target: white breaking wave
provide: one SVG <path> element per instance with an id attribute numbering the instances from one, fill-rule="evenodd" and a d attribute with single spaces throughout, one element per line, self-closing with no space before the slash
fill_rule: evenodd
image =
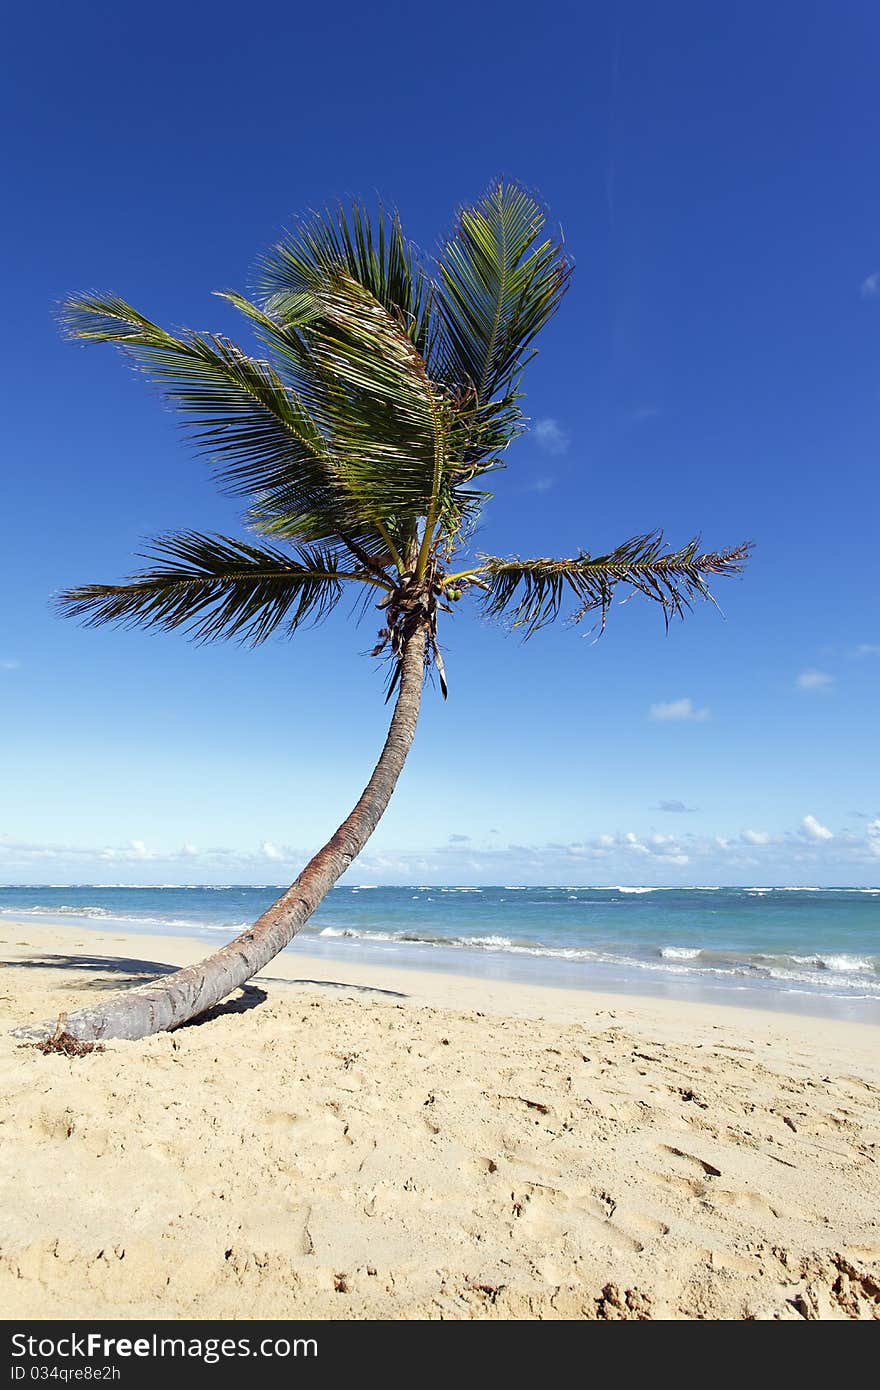
<path id="1" fill-rule="evenodd" d="M 238 932 L 251 925 L 251 921 L 233 922 L 201 922 L 192 918 L 179 918 L 164 916 L 134 915 L 97 906 L 82 906 L 55 905 L 49 906 L 39 905 L 28 907 L 0 907 L 0 914 L 15 917 L 33 916 L 38 917 L 72 917 L 102 921 L 136 924 L 142 927 L 175 927 L 198 933 L 204 930 L 227 932 Z"/>
<path id="2" fill-rule="evenodd" d="M 425 948 L 465 948 L 478 951 L 605 965 L 669 975 L 711 977 L 732 987 L 737 977 L 789 986 L 812 985 L 814 990 L 820 985 L 822 972 L 833 973 L 835 987 L 848 993 L 857 987 L 872 992 L 857 996 L 868 998 L 880 993 L 880 979 L 869 985 L 864 976 L 875 971 L 874 963 L 868 958 L 846 955 L 761 957 L 751 960 L 732 956 L 727 960 L 696 947 L 664 946 L 653 959 L 618 953 L 608 948 L 566 947 L 515 940 L 503 935 L 440 937 L 404 931 L 391 932 L 329 926 L 321 929 L 320 936 Z"/>
<path id="3" fill-rule="evenodd" d="M 827 955 L 792 956 L 793 960 L 799 964 L 810 965 L 816 968 L 840 973 L 861 972 L 875 972 L 874 962 L 868 958 L 844 954 L 831 954 Z"/>

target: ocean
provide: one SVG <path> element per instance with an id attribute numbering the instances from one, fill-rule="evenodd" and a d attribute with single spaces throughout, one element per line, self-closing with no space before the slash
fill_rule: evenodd
<path id="1" fill-rule="evenodd" d="M 357 959 L 508 980 L 762 1006 L 880 1022 L 880 888 L 695 887 L 687 889 L 626 886 L 598 888 L 425 886 L 379 887 L 364 884 L 336 887 L 289 949 L 339 962 Z M 275 887 L 0 886 L 0 921 L 31 918 L 77 927 L 198 935 L 214 946 L 245 928 L 281 891 Z"/>

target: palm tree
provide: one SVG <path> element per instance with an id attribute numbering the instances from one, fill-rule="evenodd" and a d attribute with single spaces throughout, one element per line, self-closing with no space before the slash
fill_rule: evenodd
<path id="1" fill-rule="evenodd" d="M 91 584 L 62 594 L 61 608 L 92 626 L 109 622 L 188 631 L 199 640 L 236 637 L 255 644 L 324 617 L 351 591 L 377 601 L 383 616 L 376 653 L 386 655 L 395 705 L 384 747 L 366 788 L 350 814 L 286 892 L 247 930 L 206 960 L 68 1017 L 65 1030 L 78 1040 L 144 1036 L 199 1016 L 249 979 L 287 945 L 363 848 L 389 802 L 413 739 L 426 672 L 433 668 L 446 695 L 437 621 L 463 599 L 475 600 L 488 615 L 529 636 L 557 618 L 570 600 L 575 623 L 594 613 L 602 625 L 618 587 L 657 601 L 667 621 L 708 595 L 707 578 L 740 571 L 749 546 L 701 554 L 695 541 L 670 551 L 659 533 L 637 537 L 602 555 L 524 559 L 473 553 L 469 542 L 488 493 L 481 484 L 525 425 L 518 384 L 536 336 L 559 306 L 572 270 L 560 247 L 544 235 L 545 213 L 533 196 L 511 182 L 497 181 L 477 204 L 463 210 L 431 268 L 406 240 L 397 214 L 370 217 L 360 204 L 312 216 L 267 253 L 260 264 L 255 302 L 233 292 L 221 295 L 244 315 L 262 342 L 264 355 L 253 357 L 223 336 L 165 331 L 115 296 L 79 295 L 63 305 L 63 329 L 72 339 L 113 343 L 154 380 L 193 432 L 221 484 L 247 499 L 248 541 L 188 532 L 160 538 L 146 568 L 121 585 Z"/>

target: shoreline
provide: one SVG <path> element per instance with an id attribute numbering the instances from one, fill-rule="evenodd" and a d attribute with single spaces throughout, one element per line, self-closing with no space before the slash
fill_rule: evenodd
<path id="1" fill-rule="evenodd" d="M 0 1295 L 9 1316 L 155 1318 L 880 1318 L 880 1052 L 873 1024 L 487 980 L 373 963 L 333 962 L 292 951 L 203 1021 L 135 1043 L 113 1041 L 87 1057 L 44 1056 L 8 1034 L 19 1023 L 52 1017 L 200 956 L 205 939 L 72 930 L 8 921 L 0 924 L 0 1113 L 4 1199 L 0 1212 Z"/>
<path id="2" fill-rule="evenodd" d="M 419 1008 L 480 1010 L 487 1015 L 540 1020 L 562 1026 L 604 1013 L 626 1018 L 629 1026 L 658 1025 L 687 1034 L 694 1025 L 759 1033 L 811 1043 L 832 1034 L 868 1057 L 877 1056 L 880 1077 L 880 1038 L 876 1023 L 744 1004 L 723 1003 L 716 1017 L 716 1001 L 669 999 L 660 995 L 516 981 L 392 963 L 380 958 L 369 960 L 310 954 L 301 939 L 250 980 L 249 985 L 272 991 L 327 988 L 392 999 Z M 59 927 L 0 921 L 0 957 L 6 961 L 20 960 L 24 965 L 36 953 L 61 954 L 70 945 L 91 964 L 87 967 L 99 973 L 102 960 L 118 962 L 109 969 L 119 976 L 119 986 L 161 976 L 140 968 L 155 964 L 169 969 L 192 964 L 205 954 L 207 937 L 88 928 L 90 938 L 113 950 L 92 954 L 66 924 Z M 15 928 L 18 943 L 3 934 L 4 925 Z"/>
<path id="3" fill-rule="evenodd" d="M 422 996 L 444 1001 L 459 992 L 469 993 L 474 981 L 484 989 L 539 990 L 618 999 L 623 1007 L 640 1000 L 678 1008 L 693 1006 L 847 1022 L 880 1027 L 880 997 L 798 988 L 777 983 L 730 984 L 728 977 L 710 982 L 694 974 L 664 975 L 647 970 L 614 968 L 606 963 L 590 963 L 588 980 L 572 962 L 461 948 L 382 942 L 303 932 L 271 963 L 270 972 L 277 980 L 297 978 L 296 961 L 311 962 L 310 969 L 319 973 L 331 970 L 354 971 L 359 979 L 399 972 L 405 977 L 424 976 L 438 981 L 437 988 L 416 987 Z M 174 966 L 192 963 L 238 934 L 243 926 L 163 930 L 128 919 L 99 918 L 71 913 L 62 917 L 46 912 L 19 919 L 0 913 L 0 944 L 7 932 L 58 932 L 67 939 L 81 932 L 94 938 L 125 939 L 152 943 L 149 950 L 162 950 Z M 457 982 L 444 989 L 438 982 L 445 977 Z"/>

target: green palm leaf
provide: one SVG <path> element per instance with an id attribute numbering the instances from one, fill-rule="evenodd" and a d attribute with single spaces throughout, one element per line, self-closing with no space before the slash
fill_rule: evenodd
<path id="1" fill-rule="evenodd" d="M 310 318 L 303 313 L 295 326 L 234 293 L 223 295 L 252 321 L 267 348 L 283 362 L 280 368 L 321 429 L 336 476 L 347 497 L 356 504 L 362 521 L 387 529 L 403 551 L 414 534 L 417 519 L 439 509 L 438 498 L 450 502 L 450 447 L 461 437 L 464 415 L 429 374 L 428 366 L 408 332 L 401 313 L 388 310 L 375 295 L 340 267 L 329 270 L 324 285 L 309 292 Z M 281 508 L 274 506 L 273 533 L 291 535 Z M 377 542 L 371 553 L 383 553 Z"/>
<path id="2" fill-rule="evenodd" d="M 191 333 L 179 336 L 166 332 L 119 298 L 88 295 L 70 299 L 62 307 L 62 324 L 67 336 L 82 341 L 104 341 L 118 346 L 158 383 L 164 395 L 180 412 L 201 451 L 207 454 L 220 481 L 233 493 L 251 496 L 256 514 L 284 515 L 287 525 L 284 534 L 304 543 L 326 542 L 347 532 L 372 553 L 382 553 L 388 548 L 366 520 L 356 498 L 347 493 L 319 424 L 272 364 L 249 356 L 228 339 Z"/>
<path id="3" fill-rule="evenodd" d="M 475 206 L 461 210 L 455 232 L 439 257 L 440 285 L 437 304 L 446 330 L 451 357 L 450 368 L 462 382 L 471 383 L 480 406 L 486 407 L 500 389 L 505 394 L 524 364 L 527 348 L 555 310 L 567 286 L 571 267 L 558 246 L 549 240 L 538 241 L 547 218 L 537 199 L 511 182 L 498 180 Z"/>
<path id="4" fill-rule="evenodd" d="M 119 346 L 158 383 L 167 399 L 180 411 L 202 450 L 210 455 L 220 480 L 237 493 L 273 491 L 282 488 L 305 508 L 325 505 L 332 496 L 333 482 L 326 443 L 312 418 L 270 365 L 250 357 L 228 339 L 189 333 L 184 337 L 172 335 L 142 316 L 122 299 L 89 295 L 66 300 L 61 315 L 65 335 L 81 341 L 104 341 Z"/>
<path id="5" fill-rule="evenodd" d="M 589 613 L 598 612 L 602 626 L 616 589 L 621 585 L 661 604 L 667 624 L 673 616 L 682 617 L 696 599 L 712 599 L 708 584 L 710 576 L 739 574 L 751 548 L 748 543 L 721 552 L 699 553 L 696 539 L 676 551 L 664 549 L 662 532 L 634 538 L 606 554 L 592 556 L 583 551 L 574 559 L 506 559 L 484 556 L 472 573 L 485 586 L 483 603 L 488 617 L 508 617 L 513 628 L 523 628 L 527 637 L 558 618 L 567 599 L 574 603 L 570 621 L 578 623 Z"/>
<path id="6" fill-rule="evenodd" d="M 320 621 L 338 604 L 346 581 L 364 581 L 365 575 L 339 569 L 333 558 L 318 549 L 299 548 L 294 557 L 273 547 L 259 548 L 237 540 L 188 532 L 163 538 L 154 543 L 153 564 L 120 585 L 91 584 L 62 593 L 57 603 L 67 615 L 83 619 L 89 627 L 113 622 L 125 626 L 155 627 L 166 630 L 182 628 L 200 641 L 236 637 L 256 646 L 282 626 L 288 636 L 304 624 Z"/>
<path id="7" fill-rule="evenodd" d="M 451 463 L 448 452 L 452 420 L 449 404 L 440 388 L 430 379 L 426 364 L 399 319 L 391 314 L 366 288 L 340 271 L 320 297 L 327 323 L 319 330 L 306 330 L 313 358 L 323 374 L 325 385 L 324 416 L 333 453 L 348 492 L 357 499 L 366 517 L 400 513 L 414 517 L 426 515 Z"/>
<path id="8" fill-rule="evenodd" d="M 339 204 L 298 223 L 296 228 L 261 257 L 256 278 L 257 291 L 268 314 L 285 324 L 298 321 L 314 290 L 321 290 L 341 270 L 368 291 L 385 309 L 396 316 L 423 357 L 429 358 L 437 324 L 431 312 L 434 288 L 411 243 L 405 238 L 398 213 L 380 209 L 373 219 L 362 204 L 355 202 L 348 211 Z"/>

